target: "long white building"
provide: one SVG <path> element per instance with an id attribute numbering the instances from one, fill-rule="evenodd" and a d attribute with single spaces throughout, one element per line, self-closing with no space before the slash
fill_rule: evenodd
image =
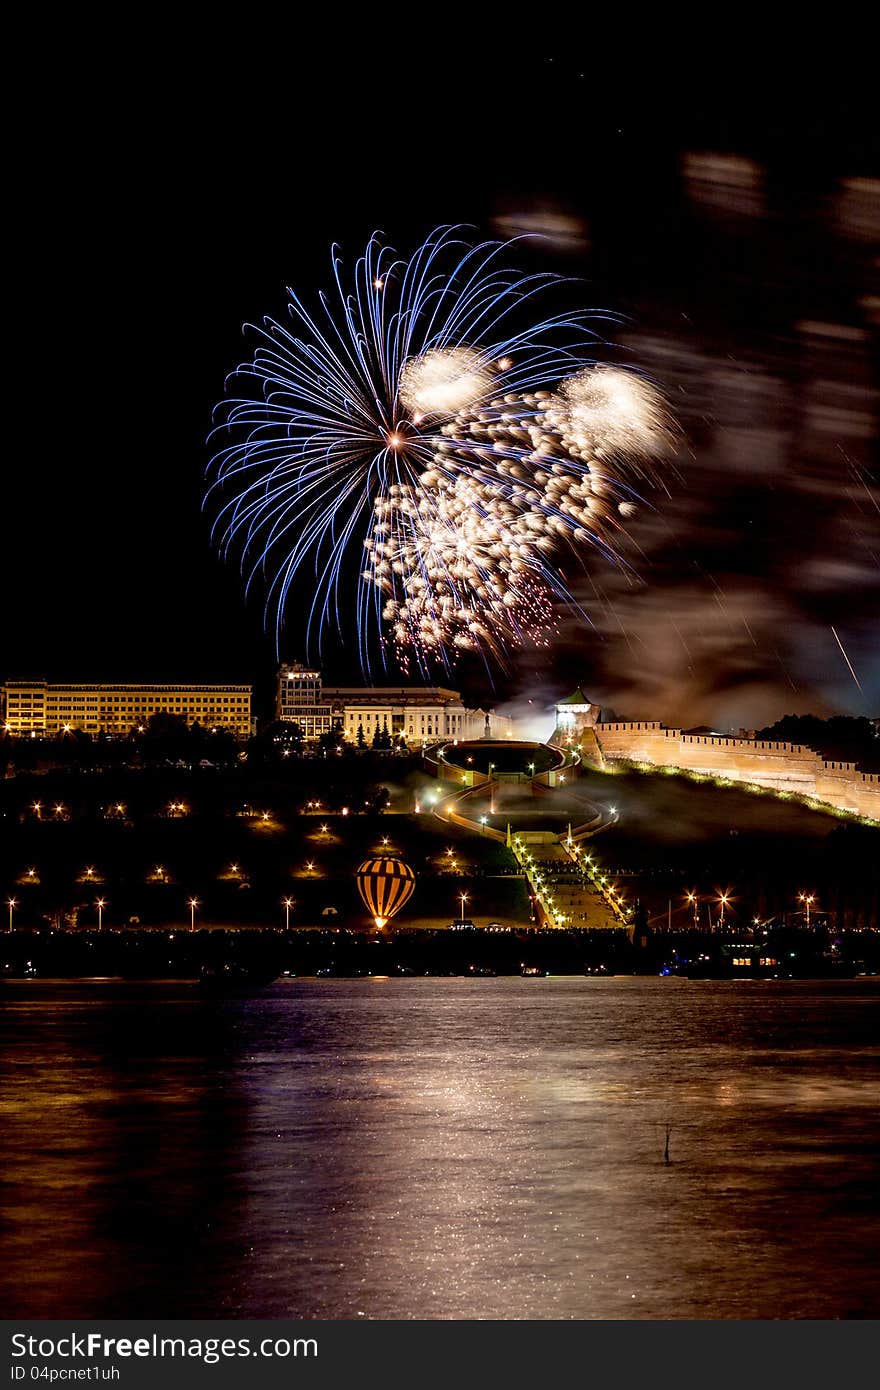
<path id="1" fill-rule="evenodd" d="M 44 680 L 9 680 L 0 690 L 3 697 L 3 727 L 7 733 L 19 736 L 60 734 L 79 730 L 92 734 L 124 735 L 144 724 L 151 715 L 161 712 L 182 716 L 188 723 L 197 722 L 207 728 L 225 728 L 244 738 L 252 732 L 251 704 L 253 688 L 249 685 L 50 683 Z"/>
<path id="2" fill-rule="evenodd" d="M 348 741 L 357 745 L 360 729 L 367 744 L 372 744 L 377 731 L 386 731 L 395 743 L 402 737 L 408 745 L 418 746 L 443 740 L 468 740 L 481 738 L 488 733 L 495 738 L 512 736 L 512 722 L 508 717 L 466 708 L 459 692 L 441 687 L 425 686 L 374 687 L 327 687 L 323 685 L 320 671 L 292 664 L 281 666 L 278 675 L 276 713 L 277 719 L 299 723 L 308 742 L 339 726 Z"/>

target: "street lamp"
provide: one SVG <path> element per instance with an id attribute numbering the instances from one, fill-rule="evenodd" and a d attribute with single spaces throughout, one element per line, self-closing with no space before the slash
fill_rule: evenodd
<path id="1" fill-rule="evenodd" d="M 106 899 L 100 898 L 96 900 L 96 906 L 98 913 L 98 930 L 102 931 L 102 920 L 103 910 L 106 904 Z"/>
<path id="2" fill-rule="evenodd" d="M 722 892 L 719 897 L 720 907 L 719 927 L 722 932 L 724 929 L 724 911 L 729 901 L 729 896 Z"/>
<path id="3" fill-rule="evenodd" d="M 463 926 L 465 919 L 464 913 L 465 909 L 465 904 L 468 899 L 468 895 L 463 892 L 459 895 L 461 903 L 461 921 Z"/>
<path id="4" fill-rule="evenodd" d="M 799 893 L 799 900 L 803 902 L 805 906 L 806 929 L 810 930 L 810 916 L 811 906 L 814 901 L 814 894 Z"/>
<path id="5" fill-rule="evenodd" d="M 190 909 L 191 919 L 191 931 L 194 931 L 195 917 L 195 910 L 197 905 L 199 904 L 199 900 L 195 897 L 191 897 L 188 901 L 188 905 Z"/>
<path id="6" fill-rule="evenodd" d="M 285 929 L 289 931 L 290 921 L 290 911 L 294 904 L 294 900 L 290 897 L 288 897 L 283 900 L 283 905 L 285 909 Z"/>
<path id="7" fill-rule="evenodd" d="M 692 892 L 688 892 L 686 895 L 688 903 L 692 906 L 694 915 L 694 927 L 696 931 L 699 926 L 699 905 L 697 895 Z"/>
<path id="8" fill-rule="evenodd" d="M 13 932 L 13 915 L 14 909 L 17 905 L 17 900 L 13 897 L 8 898 L 9 916 L 9 932 Z"/>

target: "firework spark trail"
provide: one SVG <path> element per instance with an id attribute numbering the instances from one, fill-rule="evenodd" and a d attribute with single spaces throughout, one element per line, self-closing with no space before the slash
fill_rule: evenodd
<path id="1" fill-rule="evenodd" d="M 861 693 L 863 690 L 853 667 L 834 626 L 831 626 L 831 631 L 852 677 Z"/>
<path id="2" fill-rule="evenodd" d="M 596 341 L 586 313 L 554 313 L 522 328 L 522 316 L 559 281 L 549 274 L 521 274 L 503 265 L 504 242 L 469 246 L 456 228 L 440 228 L 405 262 L 372 237 L 347 290 L 334 252 L 335 298 L 320 295 L 321 313 L 314 314 L 289 290 L 293 329 L 265 319 L 253 357 L 230 378 L 239 390 L 220 406 L 207 500 L 217 509 L 213 532 L 223 552 L 239 549 L 249 589 L 259 573 L 267 578 L 266 616 L 274 612 L 277 644 L 293 580 L 309 563 L 316 579 L 306 633 L 342 623 L 341 610 L 356 608 L 362 667 L 369 669 L 370 633 L 375 625 L 406 668 L 413 658 L 425 673 L 437 661 L 448 668 L 458 651 L 472 650 L 501 664 L 524 641 L 548 642 L 558 603 L 576 606 L 558 566 L 561 555 L 590 546 L 612 564 L 623 564 L 618 545 L 641 498 L 636 488 L 651 480 L 649 462 L 667 451 L 673 428 L 660 394 L 633 373 L 593 364 L 588 353 Z M 347 554 L 361 545 L 366 558 L 353 604 L 341 591 Z"/>

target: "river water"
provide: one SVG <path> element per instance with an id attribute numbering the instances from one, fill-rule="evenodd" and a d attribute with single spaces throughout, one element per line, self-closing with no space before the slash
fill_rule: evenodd
<path id="1" fill-rule="evenodd" d="M 209 999 L 187 984 L 20 984 L 0 1009 L 2 1064 L 0 1305 L 6 1316 L 221 1316 L 339 1318 L 852 1318 L 879 1315 L 880 982 L 727 982 L 644 979 L 442 979 L 283 981 L 253 999 Z"/>

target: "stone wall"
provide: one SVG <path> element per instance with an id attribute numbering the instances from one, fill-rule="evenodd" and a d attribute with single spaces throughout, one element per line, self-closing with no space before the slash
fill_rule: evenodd
<path id="1" fill-rule="evenodd" d="M 854 763 L 829 762 L 807 747 L 781 742 L 686 734 L 679 730 L 665 728 L 658 722 L 616 722 L 596 725 L 593 731 L 605 762 L 624 761 L 667 767 L 810 797 L 834 807 L 880 821 L 880 775 L 861 772 Z M 589 750 L 583 748 L 584 758 L 589 761 Z"/>

